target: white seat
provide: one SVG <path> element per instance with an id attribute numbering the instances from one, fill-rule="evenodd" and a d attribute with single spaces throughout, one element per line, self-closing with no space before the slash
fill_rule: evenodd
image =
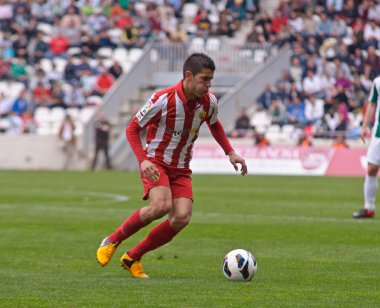
<path id="1" fill-rule="evenodd" d="M 80 118 L 79 117 L 80 112 L 78 108 L 68 108 L 66 111 L 67 114 L 70 115 L 70 116 L 74 121 Z"/>
<path id="2" fill-rule="evenodd" d="M 34 117 L 36 121 L 39 125 L 45 123 L 49 123 L 50 119 L 50 109 L 46 107 L 39 107 L 35 110 L 34 114 Z"/>
<path id="3" fill-rule="evenodd" d="M 46 58 L 42 58 L 39 63 L 42 70 L 46 73 L 48 73 L 52 71 L 52 63 L 50 59 Z"/>
<path id="4" fill-rule="evenodd" d="M 267 51 L 258 49 L 254 51 L 254 62 L 257 63 L 262 63 L 265 59 L 267 55 Z"/>
<path id="5" fill-rule="evenodd" d="M 80 55 L 81 53 L 81 49 L 78 47 L 72 47 L 68 49 L 67 52 L 70 55 Z"/>
<path id="6" fill-rule="evenodd" d="M 110 38 L 111 42 L 117 45 L 119 45 L 121 41 L 121 38 L 122 30 L 118 28 L 113 28 L 108 30 L 108 34 Z"/>
<path id="7" fill-rule="evenodd" d="M 53 132 L 51 126 L 49 125 L 39 125 L 37 128 L 37 134 L 40 135 L 52 135 Z"/>
<path id="8" fill-rule="evenodd" d="M 265 111 L 258 111 L 253 114 L 253 115 L 250 122 L 251 126 L 256 127 L 268 127 L 271 123 L 271 119 L 267 112 Z"/>
<path id="9" fill-rule="evenodd" d="M 92 95 L 87 98 L 87 103 L 91 104 L 92 105 L 99 105 L 101 104 L 103 100 L 102 97 L 96 95 Z M 83 108 L 82 111 L 83 113 Z"/>
<path id="10" fill-rule="evenodd" d="M 282 133 L 285 135 L 291 136 L 295 130 L 295 129 L 294 125 L 288 124 L 286 126 L 285 124 L 282 128 Z"/>
<path id="11" fill-rule="evenodd" d="M 190 52 L 200 52 L 204 51 L 205 47 L 205 42 L 203 38 L 195 37 L 191 40 L 190 45 Z"/>
<path id="12" fill-rule="evenodd" d="M 84 107 L 80 112 L 79 117 L 81 122 L 84 123 L 88 122 L 88 121 L 92 116 L 94 113 L 96 109 L 97 108 L 91 107 Z"/>
<path id="13" fill-rule="evenodd" d="M 115 60 L 108 58 L 106 58 L 102 60 L 102 66 L 105 66 L 103 67 L 108 68 L 112 66 L 114 61 Z"/>
<path id="14" fill-rule="evenodd" d="M 61 123 L 63 120 L 65 116 L 65 111 L 64 109 L 59 107 L 54 107 L 56 108 L 52 108 L 50 112 L 50 122 L 53 123 Z"/>
<path id="15" fill-rule="evenodd" d="M 99 49 L 97 53 L 99 57 L 100 56 L 106 58 L 111 58 L 113 53 L 111 48 L 107 47 L 103 47 Z"/>
<path id="16" fill-rule="evenodd" d="M 135 62 L 139 60 L 143 53 L 143 50 L 139 48 L 131 48 L 129 51 L 129 57 L 128 57 L 130 61 Z"/>
<path id="17" fill-rule="evenodd" d="M 116 48 L 113 53 L 113 59 L 118 62 L 121 63 L 127 60 L 128 58 L 128 53 L 126 49 L 124 48 Z"/>
<path id="18" fill-rule="evenodd" d="M 212 52 L 214 51 L 218 51 L 220 49 L 221 43 L 221 42 L 219 38 L 213 38 L 211 37 L 207 39 L 206 44 L 206 51 Z"/>
<path id="19" fill-rule="evenodd" d="M 83 123 L 78 121 L 76 121 L 75 124 L 75 128 L 74 135 L 77 136 L 81 136 L 83 134 L 84 128 Z"/>
<path id="20" fill-rule="evenodd" d="M 280 126 L 275 124 L 273 124 L 269 126 L 267 131 L 271 133 L 279 133 L 280 131 Z"/>
<path id="21" fill-rule="evenodd" d="M 183 6 L 182 13 L 184 20 L 185 23 L 190 24 L 192 21 L 195 15 L 197 14 L 199 7 L 197 3 L 185 3 Z"/>
<path id="22" fill-rule="evenodd" d="M 38 30 L 49 36 L 51 36 L 53 28 L 53 26 L 49 24 L 45 23 L 38 23 L 37 26 L 37 30 Z"/>
<path id="23" fill-rule="evenodd" d="M 20 82 L 11 82 L 10 85 L 10 89 L 9 91 L 11 95 L 11 97 L 18 97 L 21 92 L 22 91 L 26 88 L 25 87 L 24 83 Z"/>
<path id="24" fill-rule="evenodd" d="M 56 66 L 56 70 L 61 73 L 64 72 L 67 62 L 67 60 L 62 58 L 58 58 L 58 57 L 53 59 L 53 62 Z"/>
<path id="25" fill-rule="evenodd" d="M 119 63 L 121 66 L 123 70 L 123 74 L 128 73 L 133 66 L 133 63 L 130 61 L 125 61 L 121 63 Z"/>

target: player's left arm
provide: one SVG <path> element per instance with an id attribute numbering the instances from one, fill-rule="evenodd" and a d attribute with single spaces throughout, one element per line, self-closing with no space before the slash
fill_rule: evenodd
<path id="1" fill-rule="evenodd" d="M 229 156 L 231 164 L 233 165 L 236 171 L 238 171 L 238 164 L 242 165 L 241 166 L 241 175 L 244 175 L 248 173 L 247 166 L 245 160 L 236 153 L 232 147 L 226 135 L 222 125 L 219 120 L 216 119 L 215 123 L 211 124 L 210 121 L 207 121 L 207 124 L 210 130 L 210 131 L 214 138 L 222 148 L 224 150 L 225 154 Z"/>

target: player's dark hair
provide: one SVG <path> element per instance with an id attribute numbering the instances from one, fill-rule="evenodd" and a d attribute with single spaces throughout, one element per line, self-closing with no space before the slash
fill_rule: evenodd
<path id="1" fill-rule="evenodd" d="M 215 72 L 215 64 L 213 60 L 208 56 L 206 54 L 200 53 L 194 53 L 188 57 L 185 62 L 183 66 L 183 77 L 185 77 L 185 73 L 186 71 L 190 71 L 193 75 L 195 75 L 205 68 L 210 69 Z"/>

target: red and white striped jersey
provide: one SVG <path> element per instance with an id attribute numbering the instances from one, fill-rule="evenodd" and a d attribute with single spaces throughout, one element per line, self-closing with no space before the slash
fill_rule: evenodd
<path id="1" fill-rule="evenodd" d="M 146 138 L 146 146 L 145 150 L 148 157 L 152 157 L 173 167 L 182 168 L 188 168 L 191 158 L 193 145 L 198 136 L 200 127 L 206 120 L 211 125 L 216 123 L 218 110 L 217 99 L 213 93 L 207 92 L 203 97 L 193 101 L 188 101 L 184 95 L 181 81 L 175 86 L 156 92 L 152 96 L 140 110 L 135 117 L 140 127 L 145 127 L 149 126 Z"/>

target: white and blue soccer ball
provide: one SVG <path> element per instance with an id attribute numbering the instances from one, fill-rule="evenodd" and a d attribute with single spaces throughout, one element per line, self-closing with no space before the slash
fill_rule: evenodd
<path id="1" fill-rule="evenodd" d="M 253 255 L 249 251 L 242 249 L 236 249 L 229 252 L 225 257 L 223 261 L 222 268 L 223 273 L 225 277 L 229 280 L 234 281 L 250 281 L 254 276 L 257 270 L 257 263 Z"/>

